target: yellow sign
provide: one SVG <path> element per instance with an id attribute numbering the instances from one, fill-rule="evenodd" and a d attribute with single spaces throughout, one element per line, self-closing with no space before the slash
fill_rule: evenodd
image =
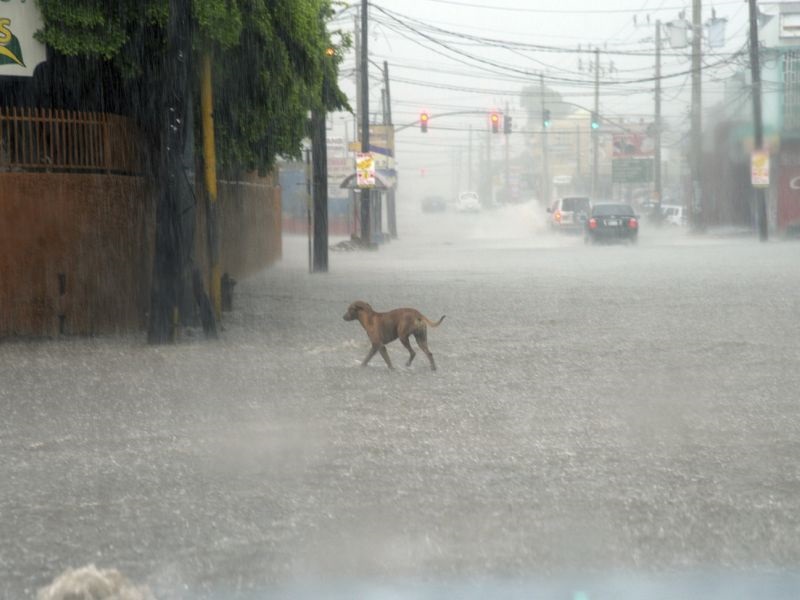
<path id="1" fill-rule="evenodd" d="M 21 0 L 1 0 L 0 5 L 0 76 L 33 76 L 35 67 L 46 60 L 46 48 L 43 44 L 34 39 L 34 33 L 43 28 L 42 16 L 36 2 Z"/>
<path id="2" fill-rule="evenodd" d="M 770 157 L 768 151 L 760 150 L 752 151 L 751 158 L 751 181 L 753 186 L 759 188 L 765 188 L 770 186 Z"/>
<path id="3" fill-rule="evenodd" d="M 368 153 L 358 153 L 356 156 L 356 164 L 357 186 L 361 188 L 375 187 L 375 163 L 372 154 Z"/>

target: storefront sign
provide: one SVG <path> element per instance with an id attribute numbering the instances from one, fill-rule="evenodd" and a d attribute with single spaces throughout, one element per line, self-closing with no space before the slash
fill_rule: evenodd
<path id="1" fill-rule="evenodd" d="M 36 66 L 46 60 L 46 46 L 34 39 L 34 34 L 43 27 L 43 19 L 36 0 L 0 0 L 0 76 L 32 77 Z"/>

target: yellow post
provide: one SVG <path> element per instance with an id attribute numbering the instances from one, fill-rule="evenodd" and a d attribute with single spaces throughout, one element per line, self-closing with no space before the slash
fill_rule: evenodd
<path id="1" fill-rule="evenodd" d="M 203 137 L 203 158 L 205 186 L 208 194 L 209 204 L 208 221 L 210 276 L 209 288 L 210 297 L 217 319 L 221 319 L 221 277 L 217 209 L 217 200 L 218 192 L 217 187 L 215 145 L 213 113 L 212 70 L 210 53 L 207 49 L 203 54 L 202 62 L 201 87 L 201 113 Z"/>

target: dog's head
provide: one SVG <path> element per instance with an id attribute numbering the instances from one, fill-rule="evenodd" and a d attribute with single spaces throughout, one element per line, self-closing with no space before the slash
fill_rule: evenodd
<path id="1" fill-rule="evenodd" d="M 358 315 L 360 311 L 372 311 L 371 307 L 368 303 L 361 301 L 356 301 L 351 303 L 343 317 L 344 321 L 350 321 L 358 319 Z"/>

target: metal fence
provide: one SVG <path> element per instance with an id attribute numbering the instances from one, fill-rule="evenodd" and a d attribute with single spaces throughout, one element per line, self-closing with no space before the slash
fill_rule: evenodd
<path id="1" fill-rule="evenodd" d="M 132 122 L 127 118 L 112 114 L 35 108 L 0 107 L 0 170 L 11 171 L 65 171 L 125 174 L 141 174 L 143 170 L 143 158 L 140 149 L 139 136 Z"/>

